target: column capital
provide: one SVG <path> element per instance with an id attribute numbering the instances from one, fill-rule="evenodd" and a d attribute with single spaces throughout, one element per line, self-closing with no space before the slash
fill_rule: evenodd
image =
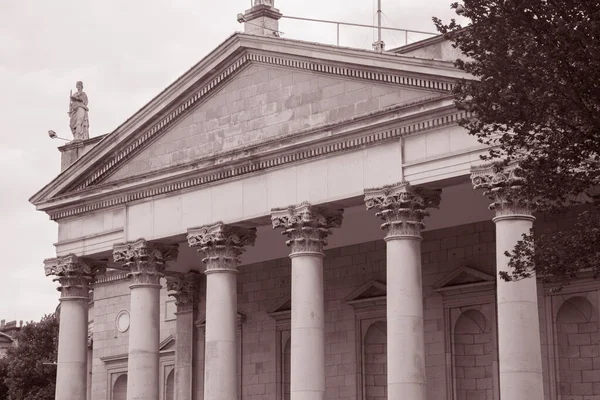
<path id="1" fill-rule="evenodd" d="M 327 236 L 331 234 L 331 228 L 340 228 L 343 218 L 343 210 L 333 210 L 321 207 L 314 206 L 307 202 L 285 208 L 271 209 L 273 229 L 279 228 L 283 229 L 282 234 L 289 238 L 285 243 L 292 248 L 291 256 L 298 253 L 323 253 L 323 247 L 327 245 Z"/>
<path id="2" fill-rule="evenodd" d="M 197 305 L 198 293 L 201 277 L 199 272 L 195 271 L 189 271 L 188 273 L 172 276 L 167 276 L 167 290 L 176 292 L 168 295 L 175 298 L 178 312 L 194 310 Z"/>
<path id="3" fill-rule="evenodd" d="M 143 239 L 140 239 L 136 241 L 113 245 L 113 258 L 116 263 L 120 263 L 131 271 L 128 275 L 132 280 L 132 284 L 151 285 L 160 285 L 160 278 L 164 276 L 164 271 L 167 267 L 166 263 L 176 259 L 178 255 L 178 245 L 169 245 L 150 243 Z"/>
<path id="4" fill-rule="evenodd" d="M 202 261 L 207 265 L 206 274 L 217 272 L 237 272 L 237 266 L 240 262 L 240 256 L 244 250 L 244 246 L 250 245 L 254 245 L 256 237 L 256 228 L 246 228 L 228 225 L 218 221 L 216 224 L 203 226 L 198 228 L 193 228 L 188 230 L 188 242 L 191 247 L 195 247 L 205 255 Z"/>
<path id="5" fill-rule="evenodd" d="M 441 190 L 433 190 L 412 186 L 407 182 L 402 182 L 396 184 L 384 186 L 384 187 L 365 190 L 365 202 L 367 210 L 375 209 L 379 211 L 375 214 L 385 222 L 380 227 L 387 232 L 386 239 L 397 237 L 421 237 L 421 231 L 424 227 L 423 218 L 429 215 L 427 208 L 438 208 L 440 202 Z"/>
<path id="6" fill-rule="evenodd" d="M 102 271 L 104 267 L 100 262 L 90 259 L 81 258 L 73 254 L 66 256 L 44 260 L 45 275 L 48 276 L 52 275 L 57 277 L 52 281 L 59 281 L 60 287 L 56 289 L 61 292 L 61 301 L 71 299 L 76 299 L 80 298 L 87 299 L 89 295 L 89 285 L 94 281 L 96 274 Z"/>
<path id="7" fill-rule="evenodd" d="M 471 179 L 474 189 L 484 189 L 484 196 L 488 197 L 492 202 L 489 206 L 489 209 L 495 211 L 497 218 L 513 216 L 515 217 L 520 216 L 529 219 L 533 219 L 532 212 L 532 208 L 533 204 L 521 195 L 521 188 L 526 184 L 525 179 L 520 176 L 520 169 L 517 164 L 511 164 L 505 167 L 499 163 L 494 163 L 471 167 Z"/>

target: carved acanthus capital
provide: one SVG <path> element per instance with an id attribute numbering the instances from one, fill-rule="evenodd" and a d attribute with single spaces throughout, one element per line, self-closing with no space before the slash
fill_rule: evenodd
<path id="1" fill-rule="evenodd" d="M 81 258 L 72 254 L 66 256 L 44 260 L 44 267 L 46 276 L 52 275 L 56 277 L 53 281 L 57 281 L 61 284 L 58 289 L 61 293 L 61 300 L 69 298 L 88 298 L 91 283 L 93 282 L 97 274 L 102 272 L 105 268 L 99 261 Z"/>
<path id="2" fill-rule="evenodd" d="M 195 247 L 205 255 L 203 261 L 207 266 L 205 273 L 220 272 L 237 272 L 237 266 L 240 261 L 240 256 L 243 252 L 245 246 L 254 245 L 256 237 L 256 229 L 226 225 L 221 222 L 216 222 L 218 223 L 188 230 L 188 242 L 191 247 Z"/>
<path id="3" fill-rule="evenodd" d="M 168 295 L 175 298 L 178 312 L 192 310 L 196 307 L 201 278 L 200 274 L 196 271 L 189 271 L 188 273 L 175 276 L 167 276 L 167 289 L 175 292 Z"/>
<path id="4" fill-rule="evenodd" d="M 385 186 L 381 188 L 365 190 L 365 202 L 367 210 L 375 209 L 379 211 L 375 214 L 385 222 L 380 227 L 387 232 L 386 238 L 403 236 L 414 237 L 421 237 L 421 231 L 424 227 L 423 218 L 429 215 L 427 208 L 438 208 L 440 203 L 441 191 L 412 187 L 408 182 L 403 182 L 398 184 Z"/>
<path id="5" fill-rule="evenodd" d="M 139 239 L 138 241 L 115 245 L 113 249 L 113 257 L 115 262 L 121 264 L 131 271 L 128 275 L 132 280 L 132 284 L 142 284 L 159 285 L 161 277 L 163 277 L 168 262 L 176 259 L 178 255 L 178 246 L 149 243 L 143 239 Z"/>
<path id="6" fill-rule="evenodd" d="M 525 180 L 519 174 L 520 170 L 517 164 L 514 164 L 504 167 L 498 164 L 489 164 L 471 168 L 471 177 L 472 183 L 475 189 L 484 189 L 484 195 L 493 201 L 488 208 L 496 212 L 496 217 L 511 215 L 520 215 L 531 216 L 533 204 L 521 195 L 521 189 L 525 184 Z"/>
<path id="7" fill-rule="evenodd" d="M 292 254 L 305 252 L 318 253 L 323 253 L 323 249 L 327 244 L 327 236 L 331 234 L 331 228 L 340 228 L 343 218 L 343 210 L 332 210 L 320 207 L 313 206 L 306 202 L 301 203 L 301 204 L 280 209 L 274 209 L 271 211 L 273 228 L 279 228 L 283 229 L 282 234 L 289 238 L 285 243 L 292 248 Z"/>

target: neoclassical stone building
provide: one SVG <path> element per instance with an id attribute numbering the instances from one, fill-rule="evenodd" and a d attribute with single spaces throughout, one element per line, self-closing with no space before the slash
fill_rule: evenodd
<path id="1" fill-rule="evenodd" d="M 458 54 L 439 36 L 384 53 L 282 39 L 271 34 L 281 14 L 267 3 L 246 12 L 246 33 L 235 33 L 111 134 L 63 146 L 63 172 L 30 200 L 59 224 L 55 256 L 45 261 L 45 271 L 60 282 L 61 306 L 56 398 L 60 400 L 191 400 L 335 400 L 469 400 L 600 399 L 600 358 L 598 346 L 598 283 L 583 278 L 559 293 L 552 292 L 552 284 L 530 279 L 510 284 L 497 279 L 497 272 L 508 267 L 504 253 L 534 224 L 543 231 L 568 228 L 569 216 L 532 215 L 526 204 L 511 202 L 511 187 L 519 182 L 512 170 L 496 171 L 480 165 L 479 156 L 487 150 L 456 124 L 464 115 L 454 107 L 450 89 L 463 74 L 451 64 Z"/>

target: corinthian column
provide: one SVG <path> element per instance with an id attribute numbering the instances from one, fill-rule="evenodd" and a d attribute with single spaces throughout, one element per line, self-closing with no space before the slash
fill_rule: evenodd
<path id="1" fill-rule="evenodd" d="M 191 400 L 193 391 L 194 367 L 194 344 L 196 340 L 195 334 L 196 330 L 194 324 L 196 317 L 198 294 L 200 283 L 200 274 L 195 271 L 191 271 L 184 275 L 172 276 L 167 277 L 167 289 L 175 292 L 169 295 L 176 299 L 177 312 L 176 313 L 176 325 L 175 380 L 175 400 Z"/>
<path id="2" fill-rule="evenodd" d="M 515 282 L 506 282 L 497 275 L 497 303 L 500 395 L 502 399 L 519 400 L 543 399 L 543 388 L 541 348 L 536 278 L 532 277 Z M 490 207 L 497 214 L 493 220 L 496 226 L 496 271 L 510 271 L 509 258 L 504 253 L 512 250 L 523 234 L 529 233 L 535 219 L 527 201 L 519 196 L 519 188 L 526 183 L 518 175 L 518 170 L 515 165 L 502 169 L 492 166 L 473 167 L 471 178 L 475 189 L 485 189 L 484 195 L 492 200 Z"/>
<path id="3" fill-rule="evenodd" d="M 78 400 L 86 398 L 87 390 L 87 364 L 89 285 L 92 281 L 97 268 L 88 262 L 73 255 L 45 261 L 45 275 L 54 275 L 60 284 L 58 289 L 61 293 L 57 370 L 55 400 Z"/>
<path id="4" fill-rule="evenodd" d="M 438 207 L 440 199 L 440 192 L 411 187 L 407 182 L 376 189 L 365 190 L 365 201 L 367 209 L 377 209 L 376 215 L 385 221 L 380 227 L 386 232 L 385 240 L 387 256 L 386 261 L 387 289 L 387 358 L 388 374 L 387 379 L 388 399 L 397 399 L 426 400 L 426 386 L 421 262 L 421 231 L 424 227 L 423 218 L 428 215 L 426 208 Z"/>
<path id="5" fill-rule="evenodd" d="M 131 271 L 129 275 L 131 279 L 129 347 L 128 354 L 128 373 L 127 400 L 159 400 L 159 359 L 160 321 L 159 302 L 161 285 L 160 280 L 166 267 L 166 262 L 175 259 L 178 253 L 177 245 L 167 246 L 151 244 L 140 238 L 140 240 L 114 246 L 113 255 L 115 262 L 120 263 Z"/>
<path id="6" fill-rule="evenodd" d="M 291 400 L 324 400 L 325 390 L 324 307 L 323 262 L 323 247 L 327 244 L 326 239 L 333 229 L 341 226 L 343 210 L 329 210 L 312 206 L 306 203 L 284 209 L 272 209 L 272 222 L 274 228 L 283 228 L 282 233 L 288 237 L 286 244 L 291 247 L 292 278 L 291 345 Z"/>
<path id="7" fill-rule="evenodd" d="M 224 225 L 220 222 L 216 224 L 188 230 L 188 241 L 191 247 L 195 247 L 206 256 L 203 260 L 206 265 L 206 304 L 204 400 L 238 400 L 238 381 L 237 374 L 238 368 L 236 324 L 237 312 L 237 278 L 239 259 L 246 245 L 254 245 L 257 230 Z"/>

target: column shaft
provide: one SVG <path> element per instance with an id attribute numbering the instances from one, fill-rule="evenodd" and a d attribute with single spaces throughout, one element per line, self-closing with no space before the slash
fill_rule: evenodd
<path id="1" fill-rule="evenodd" d="M 194 320 L 194 312 L 191 310 L 185 311 L 177 312 L 176 329 L 176 344 L 175 367 L 175 400 L 192 400 L 194 373 L 194 365 L 193 361 L 194 349 L 194 344 L 196 340 Z"/>
<path id="2" fill-rule="evenodd" d="M 130 318 L 128 363 L 127 400 L 159 400 L 159 369 L 160 315 L 159 311 L 160 291 L 160 285 L 140 285 L 134 284 L 130 286 L 131 290 Z"/>
<path id="3" fill-rule="evenodd" d="M 499 365 L 500 396 L 502 400 L 531 400 L 544 399 L 540 333 L 536 278 L 532 277 L 514 282 L 507 282 L 497 276 L 498 347 Z M 535 219 L 532 215 L 530 201 L 523 196 L 521 188 L 527 184 L 521 176 L 518 165 L 512 164 L 507 166 L 487 165 L 471 168 L 471 179 L 475 189 L 485 189 L 484 195 L 492 201 L 489 208 L 497 213 L 493 220 L 496 225 L 496 262 L 497 272 L 503 271 L 510 272 L 509 259 L 504 253 L 513 251 L 516 243 L 521 239 L 523 234 L 529 234 Z"/>
<path id="4" fill-rule="evenodd" d="M 245 246 L 254 244 L 256 237 L 256 228 L 251 229 L 225 225 L 221 222 L 213 225 L 188 230 L 188 241 L 191 247 L 197 247 L 206 256 L 203 260 L 206 264 L 206 312 L 205 339 L 204 400 L 237 400 L 239 396 L 237 342 L 237 266 Z"/>
<path id="5" fill-rule="evenodd" d="M 236 330 L 237 308 L 237 293 L 236 274 L 229 272 L 207 273 L 206 304 L 205 364 L 204 400 L 215 400 L 230 399 L 234 400 L 238 399 L 237 368 L 238 362 L 237 357 Z"/>
<path id="6" fill-rule="evenodd" d="M 536 279 L 533 277 L 514 282 L 506 282 L 497 276 L 497 300 L 500 392 L 502 399 L 519 400 L 543 399 L 543 386 L 539 316 Z M 533 223 L 533 218 L 504 216 L 495 219 L 496 227 L 496 252 L 497 272 L 509 270 L 508 263 L 510 258 L 505 255 L 505 251 L 512 251 L 515 245 L 522 235 L 529 233 Z"/>
<path id="7" fill-rule="evenodd" d="M 423 309 L 420 238 L 410 237 L 393 237 L 386 240 L 387 264 L 387 331 L 388 395 L 389 399 L 398 399 L 405 398 L 413 400 L 425 400 L 426 387 L 425 372 L 425 358 L 423 320 Z"/>
<path id="8" fill-rule="evenodd" d="M 89 285 L 93 280 L 95 275 L 101 267 L 97 266 L 93 260 L 83 260 L 74 255 L 69 255 L 55 259 L 45 260 L 45 274 L 56 276 L 55 281 L 59 281 L 60 285 L 58 289 L 61 293 L 56 384 L 55 400 L 77 400 L 86 399 L 87 394 L 88 364 L 88 317 Z"/>
<path id="9" fill-rule="evenodd" d="M 115 245 L 113 251 L 114 260 L 121 263 L 131 271 L 130 318 L 128 358 L 127 400 L 158 400 L 160 372 L 159 367 L 160 317 L 160 280 L 163 276 L 167 261 L 175 259 L 178 254 L 178 245 L 172 245 L 165 246 L 158 244 L 152 244 L 142 239 L 135 242 Z"/>
<path id="10" fill-rule="evenodd" d="M 183 275 L 171 276 L 167 278 L 167 287 L 169 291 L 174 291 L 168 296 L 173 296 L 176 300 L 177 311 L 176 314 L 176 345 L 174 373 L 175 393 L 175 400 L 192 400 L 194 389 L 195 368 L 196 364 L 194 353 L 197 335 L 195 325 L 198 295 L 200 279 L 200 274 L 196 271 L 191 271 Z"/>
<path id="11" fill-rule="evenodd" d="M 85 399 L 87 394 L 87 347 L 88 325 L 88 298 L 65 298 L 61 299 L 60 312 L 60 321 L 57 368 L 56 387 L 56 400 L 78 400 Z"/>
<path id="12" fill-rule="evenodd" d="M 440 191 L 413 187 L 407 182 L 364 191 L 367 209 L 378 209 L 377 215 L 385 222 L 380 227 L 386 231 L 386 263 L 387 287 L 386 302 L 387 324 L 387 386 L 389 399 L 426 400 L 426 375 L 425 360 L 421 257 L 421 231 L 424 227 L 423 218 L 428 215 L 427 208 L 438 208 L 440 200 Z"/>
<path id="13" fill-rule="evenodd" d="M 292 271 L 291 352 L 291 369 L 292 373 L 290 387 L 292 400 L 323 400 L 325 391 L 325 358 L 324 313 L 323 270 L 323 254 L 298 253 L 291 256 Z"/>
<path id="14" fill-rule="evenodd" d="M 331 233 L 331 228 L 341 226 L 343 211 L 315 207 L 306 202 L 302 204 L 272 211 L 273 228 L 283 228 L 283 233 L 290 239 L 285 243 L 291 247 L 292 277 L 291 318 L 291 377 L 290 384 L 291 400 L 323 400 L 325 396 L 324 288 L 323 275 L 323 247 L 327 244 L 326 239 Z"/>

